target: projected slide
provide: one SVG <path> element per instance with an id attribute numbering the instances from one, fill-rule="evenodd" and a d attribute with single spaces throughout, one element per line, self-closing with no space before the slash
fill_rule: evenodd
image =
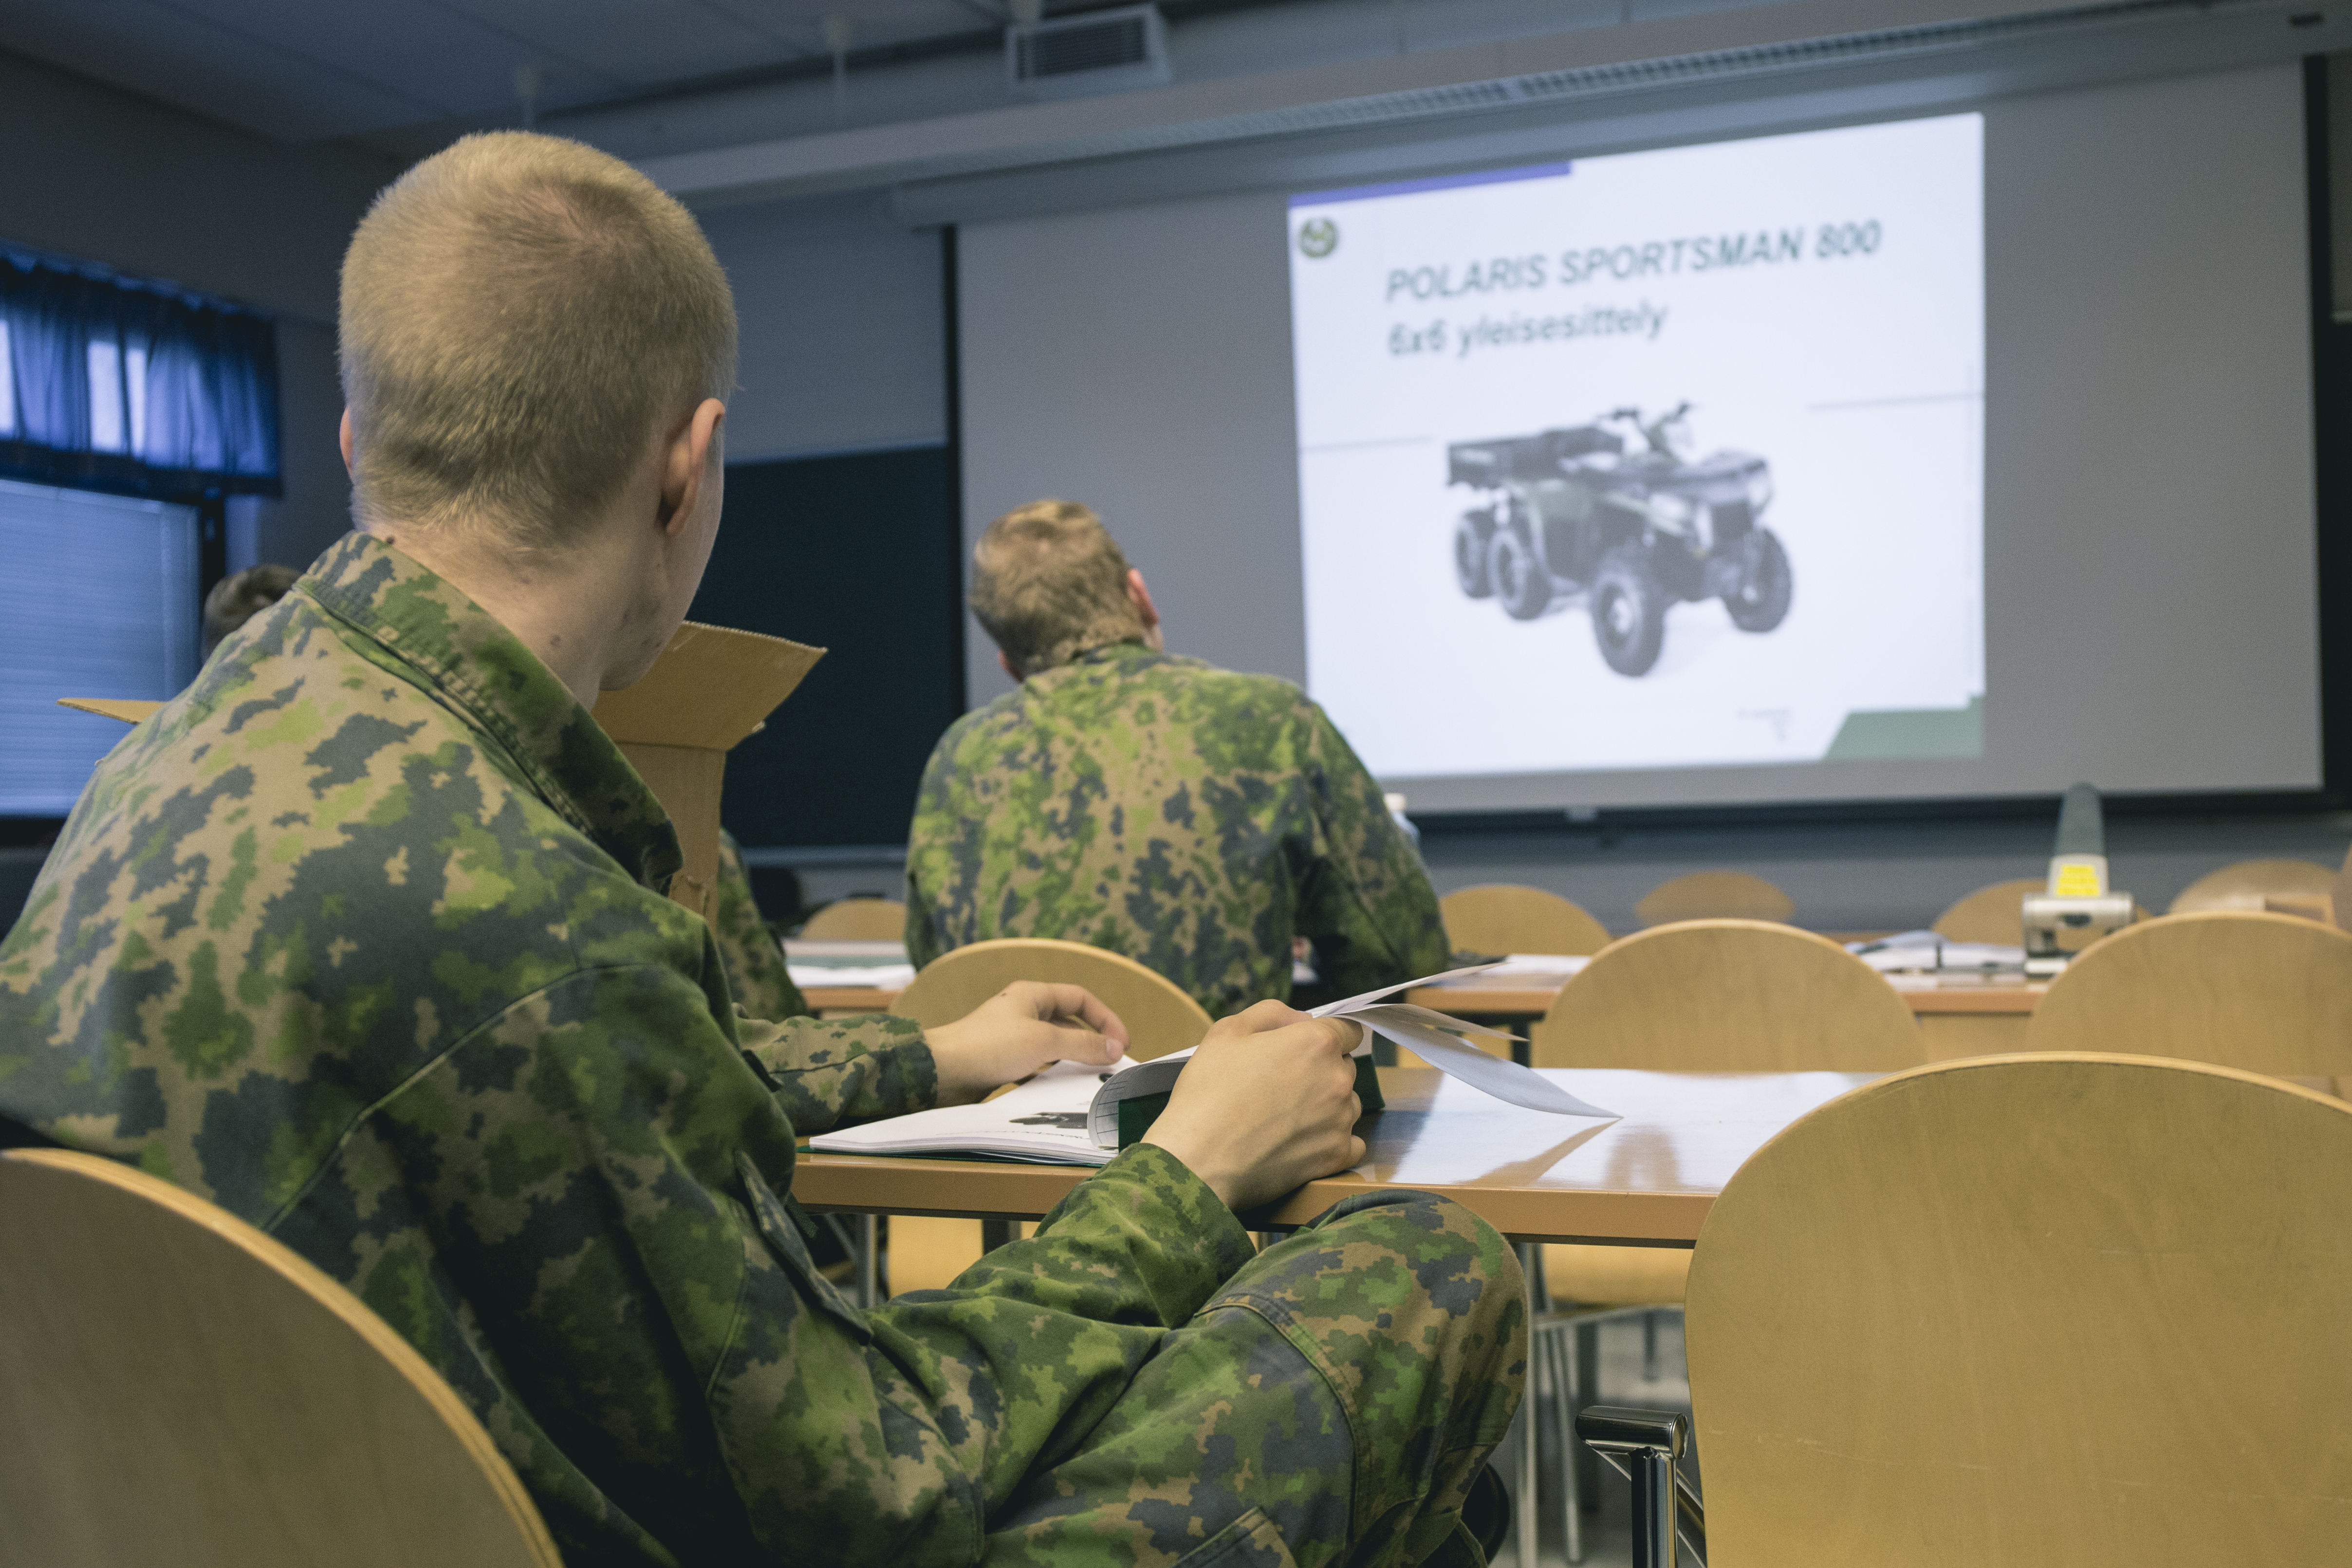
<path id="1" fill-rule="evenodd" d="M 1979 755 L 1983 724 L 1982 494 L 1983 278 L 1981 117 L 1970 114 L 1664 151 L 1294 197 L 1288 213 L 1309 685 L 1378 775 L 1402 778 Z"/>

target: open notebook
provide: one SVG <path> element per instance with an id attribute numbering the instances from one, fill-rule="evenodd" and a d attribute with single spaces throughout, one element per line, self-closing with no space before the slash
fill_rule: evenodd
<path id="1" fill-rule="evenodd" d="M 1100 1166 L 1142 1135 L 1193 1053 L 1189 1050 L 1141 1062 L 1124 1062 L 1112 1070 L 1059 1062 L 985 1103 L 921 1112 L 824 1134 L 810 1140 L 817 1152 L 854 1155 L 980 1155 L 1040 1163 Z M 1470 1042 L 1473 1036 L 1506 1040 L 1509 1037 L 1412 1005 L 1379 1001 L 1402 987 L 1351 998 L 1315 1009 L 1312 1016 L 1346 1018 L 1407 1048 L 1448 1074 L 1516 1105 L 1559 1114 L 1610 1120 L 1616 1113 L 1590 1105 L 1539 1074 Z M 1357 1051 L 1359 1091 L 1368 1112 L 1380 1108 L 1378 1082 L 1371 1070 L 1369 1039 Z M 1475 973 L 1467 968 L 1407 983 L 1417 987 Z"/>

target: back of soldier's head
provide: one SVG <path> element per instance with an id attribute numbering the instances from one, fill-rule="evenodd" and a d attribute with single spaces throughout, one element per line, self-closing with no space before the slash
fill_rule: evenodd
<path id="1" fill-rule="evenodd" d="M 470 136 L 414 167 L 381 194 L 357 230 L 343 266 L 340 319 L 342 386 L 354 429 L 354 511 L 359 523 L 488 528 L 517 548 L 556 547 L 619 490 L 646 452 L 656 423 L 732 391 L 737 327 L 727 278 L 691 215 L 627 163 L 574 141 L 516 131 Z"/>
<path id="2" fill-rule="evenodd" d="M 278 601 L 299 576 L 291 567 L 264 562 L 220 580 L 207 594 L 203 606 L 204 651 L 207 658 L 221 642 L 263 610 Z"/>
<path id="3" fill-rule="evenodd" d="M 1095 512 L 1077 503 L 1050 499 L 1034 502 L 995 518 L 975 546 L 971 604 L 976 616 L 1016 672 L 1024 677 L 1054 667 L 1091 648 L 1143 638 L 1145 624 L 1127 593 L 1128 562 Z"/>

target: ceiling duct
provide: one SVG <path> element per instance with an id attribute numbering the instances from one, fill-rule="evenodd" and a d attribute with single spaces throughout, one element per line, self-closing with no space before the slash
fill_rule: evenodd
<path id="1" fill-rule="evenodd" d="M 1068 98 L 1166 84 L 1171 78 L 1164 22 L 1156 5 L 1147 4 L 1012 26 L 1005 30 L 1005 57 L 1009 80 L 1016 92 L 1032 99 Z"/>
<path id="2" fill-rule="evenodd" d="M 2352 11 L 2315 12 L 2305 0 L 1781 0 L 1778 2 L 1484 45 L 1177 83 L 1152 93 L 1112 94 L 666 155 L 639 162 L 649 177 L 698 208 L 888 185 L 898 219 L 921 226 L 1256 188 L 1326 189 L 1403 175 L 1599 154 L 1678 141 L 1925 111 L 1992 97 L 2187 72 L 2226 69 L 2352 47 Z M 1954 18 L 1950 11 L 1986 4 L 2014 8 L 2000 16 Z M 1066 20 L 1087 23 L 1124 13 L 1097 11 Z"/>

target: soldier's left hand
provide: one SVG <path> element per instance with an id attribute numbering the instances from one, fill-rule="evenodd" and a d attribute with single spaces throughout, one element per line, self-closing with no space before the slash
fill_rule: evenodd
<path id="1" fill-rule="evenodd" d="M 1122 1058 L 1129 1039 L 1124 1023 L 1087 989 L 1074 985 L 1016 981 L 958 1021 L 925 1031 L 936 1062 L 940 1105 L 973 1103 L 1002 1085 L 1022 1080 L 1057 1060 L 1108 1066 Z"/>

